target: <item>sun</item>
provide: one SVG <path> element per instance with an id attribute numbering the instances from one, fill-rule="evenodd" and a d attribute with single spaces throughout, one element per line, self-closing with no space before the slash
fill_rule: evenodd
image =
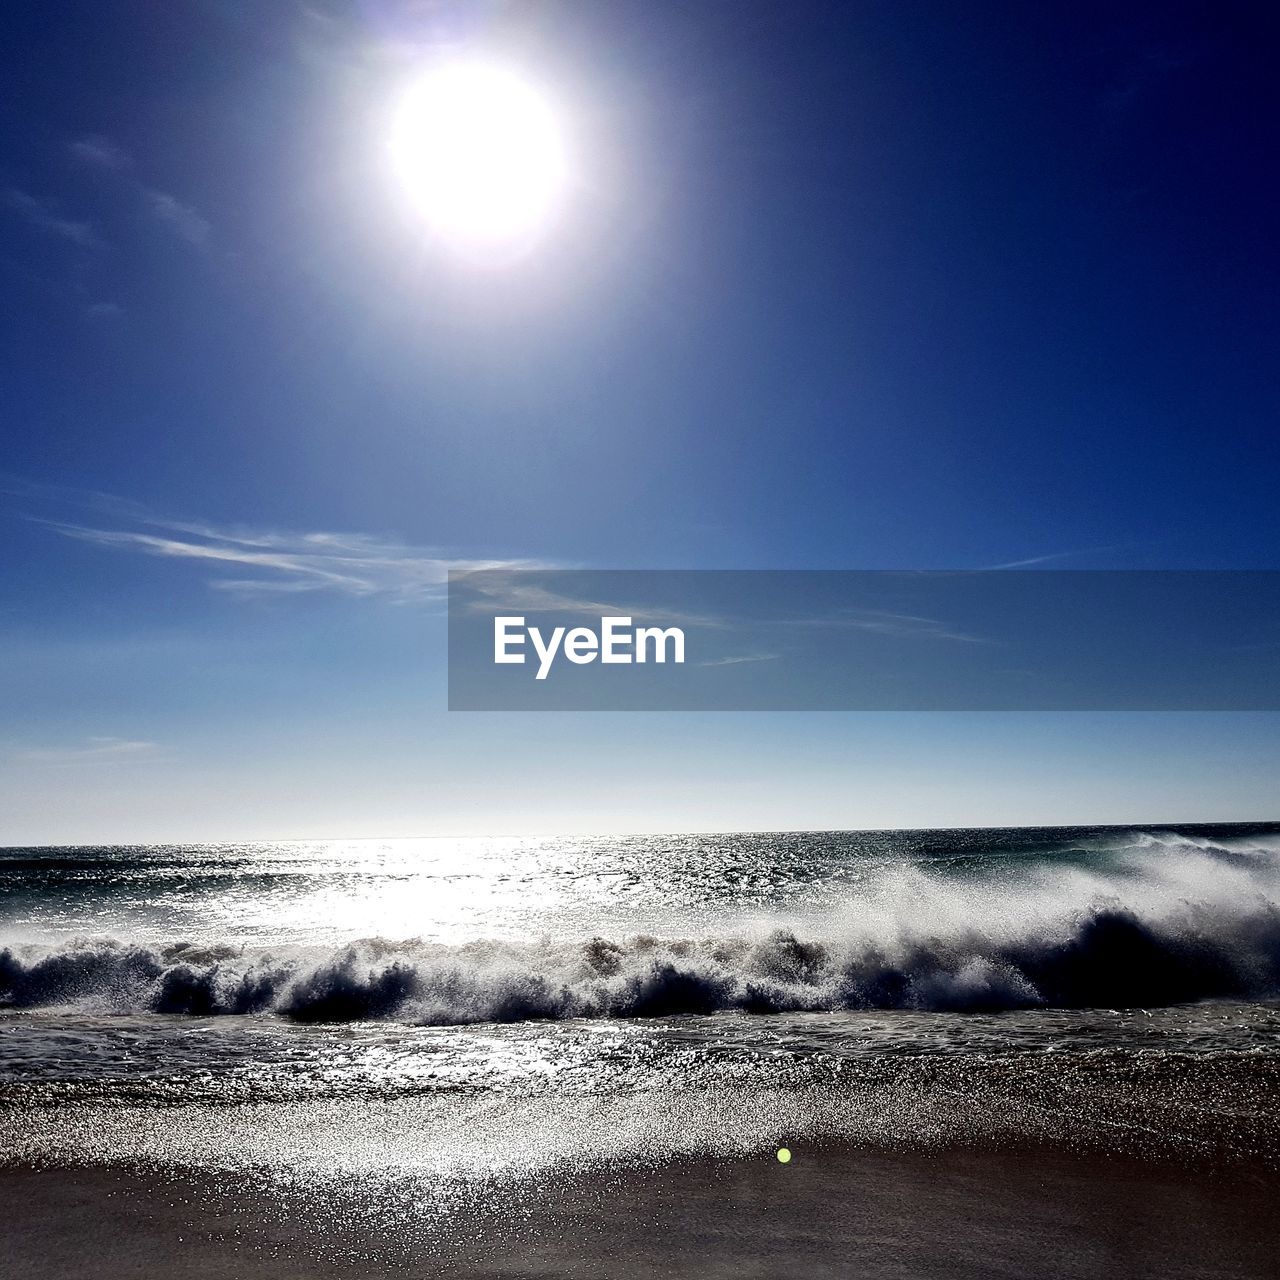
<path id="1" fill-rule="evenodd" d="M 507 256 L 527 250 L 547 231 L 563 203 L 570 170 L 564 132 L 557 112 L 539 88 L 508 67 L 483 62 L 455 62 L 428 69 L 408 87 L 394 114 L 391 139 L 392 162 L 418 213 L 441 241 L 459 250 L 481 255 Z"/>

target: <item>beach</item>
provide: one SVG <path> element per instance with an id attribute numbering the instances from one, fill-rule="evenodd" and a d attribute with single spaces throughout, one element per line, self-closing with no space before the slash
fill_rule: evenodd
<path id="1" fill-rule="evenodd" d="M 0 932 L 0 1176 L 13 1206 L 4 1239 L 14 1272 L 31 1277 L 395 1276 L 1268 1276 L 1280 1235 L 1270 1208 L 1280 1187 L 1280 992 L 1276 975 L 1280 832 L 1270 827 L 846 833 L 494 842 L 7 850 L 0 857 L 6 912 Z"/>
<path id="2" fill-rule="evenodd" d="M 172 1275 L 204 1280 L 266 1273 L 280 1278 L 447 1274 L 468 1277 L 536 1276 L 844 1277 L 1123 1276 L 1248 1277 L 1273 1275 L 1280 1230 L 1273 1208 L 1280 1178 L 1264 1169 L 1194 1170 L 1175 1164 L 1068 1154 L 1051 1150 L 888 1152 L 836 1146 L 802 1148 L 785 1168 L 769 1152 L 752 1159 L 680 1161 L 654 1168 L 613 1169 L 530 1184 L 490 1185 L 479 1202 L 405 1233 L 396 1198 L 363 1198 L 359 1188 L 282 1197 L 247 1193 L 205 1175 L 149 1180 L 133 1171 L 97 1168 L 7 1169 L 0 1177 L 12 1214 L 5 1240 L 12 1272 L 38 1280 L 90 1280 Z"/>

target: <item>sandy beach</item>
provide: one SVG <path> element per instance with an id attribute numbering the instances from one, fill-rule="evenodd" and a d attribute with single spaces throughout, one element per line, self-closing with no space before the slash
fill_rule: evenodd
<path id="1" fill-rule="evenodd" d="M 1275 1275 L 1280 1181 L 1280 1001 L 1272 997 L 1280 856 L 1271 827 L 1259 831 L 918 833 L 892 837 L 829 834 L 725 840 L 628 841 L 599 846 L 334 849 L 323 847 L 23 851 L 8 855 L 15 912 L 62 936 L 0 947 L 0 1180 L 8 1197 L 3 1272 L 32 1280 L 566 1276 L 571 1277 L 1261 1277 Z M 749 855 L 782 901 L 813 906 L 797 930 L 753 926 L 733 877 Z M 462 900 L 499 937 L 447 942 L 373 935 L 405 899 L 439 937 Z M 611 868 L 640 886 L 662 931 L 629 934 L 618 912 Z M 853 875 L 882 915 L 833 916 L 812 899 Z M 284 941 L 220 942 L 228 915 L 290 924 Z M 336 899 L 357 903 L 335 929 Z M 1256 998 L 1226 997 L 1246 977 Z M 1162 993 L 1201 998 L 1139 1004 Z M 697 921 L 717 901 L 721 924 Z"/>
<path id="2" fill-rule="evenodd" d="M 129 1168 L 10 1168 L 0 1172 L 0 1185 L 11 1208 L 5 1243 L 9 1273 L 35 1280 L 124 1280 L 161 1275 L 196 1280 L 265 1275 L 282 1278 L 421 1275 L 606 1277 L 621 1274 L 648 1277 L 933 1277 L 1048 1276 L 1255 1277 L 1273 1276 L 1280 1226 L 1274 1207 L 1280 1176 L 1255 1166 L 1213 1170 L 1163 1162 L 1069 1154 L 1042 1148 L 892 1153 L 833 1145 L 798 1150 L 787 1167 L 771 1158 L 677 1161 L 654 1168 L 610 1169 L 535 1183 L 497 1182 L 463 1195 L 459 1210 L 423 1224 L 388 1188 L 310 1186 L 249 1191 L 213 1176 L 152 1177 Z"/>

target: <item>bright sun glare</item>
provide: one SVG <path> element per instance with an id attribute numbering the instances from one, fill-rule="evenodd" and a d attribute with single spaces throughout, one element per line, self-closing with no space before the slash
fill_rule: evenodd
<path id="1" fill-rule="evenodd" d="M 411 86 L 400 103 L 392 128 L 392 160 L 416 207 L 436 235 L 453 247 L 473 253 L 505 255 L 528 248 L 549 225 L 564 195 L 569 171 L 565 143 L 558 115 L 538 89 L 507 68 L 483 63 L 455 63 L 430 69 Z"/>

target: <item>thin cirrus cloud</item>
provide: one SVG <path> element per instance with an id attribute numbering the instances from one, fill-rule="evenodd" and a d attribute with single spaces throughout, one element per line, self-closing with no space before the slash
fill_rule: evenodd
<path id="1" fill-rule="evenodd" d="M 21 218 L 30 226 L 39 231 L 57 236 L 85 248 L 94 247 L 99 241 L 99 237 L 93 225 L 89 221 L 65 216 L 57 203 L 51 200 L 39 198 L 24 190 L 10 187 L 3 195 L 4 206 Z"/>
<path id="2" fill-rule="evenodd" d="M 197 210 L 169 193 L 129 178 L 128 182 L 132 185 L 153 219 L 192 247 L 203 250 L 208 246 L 212 231 L 211 223 Z M 90 135 L 71 142 L 69 149 L 72 156 L 86 167 L 110 173 L 123 174 L 134 168 L 133 158 L 125 149 L 112 139 L 103 135 Z"/>
<path id="3" fill-rule="evenodd" d="M 733 655 L 705 660 L 696 665 L 704 667 L 718 667 L 731 666 L 777 660 L 783 655 L 775 653 L 760 653 L 758 654 L 749 654 Z"/>
<path id="4" fill-rule="evenodd" d="M 544 613 L 577 614 L 592 617 L 642 615 L 651 620 L 674 625 L 711 628 L 725 625 L 726 619 L 722 616 L 651 604 L 628 604 L 615 600 L 606 602 L 592 597 L 573 595 L 561 590 L 552 590 L 539 583 L 518 580 L 505 572 L 470 581 L 471 590 L 478 596 L 469 607 L 478 612 L 489 612 L 495 599 L 507 610 Z M 469 567 L 503 570 L 536 568 L 541 569 L 557 568 L 545 563 L 508 563 L 485 566 L 475 565 Z"/>
<path id="5" fill-rule="evenodd" d="M 184 204 L 168 193 L 152 189 L 144 189 L 144 195 L 153 215 L 172 230 L 178 236 L 194 247 L 202 249 L 207 246 L 212 229 L 209 221 L 191 207 Z"/>
<path id="6" fill-rule="evenodd" d="M 855 609 L 839 608 L 825 614 L 793 616 L 784 613 L 762 617 L 732 611 L 692 612 L 684 608 L 673 608 L 650 602 L 641 605 L 602 601 L 594 596 L 570 595 L 572 579 L 557 573 L 563 589 L 555 590 L 502 573 L 468 582 L 476 597 L 469 606 L 476 612 L 487 613 L 497 599 L 505 612 L 579 613 L 594 617 L 607 615 L 644 616 L 652 620 L 689 627 L 758 632 L 774 637 L 772 642 L 781 642 L 785 636 L 806 630 L 849 630 L 896 638 L 986 644 L 995 642 L 959 629 L 941 619 L 871 608 Z M 783 655 L 771 650 L 728 655 L 697 664 L 703 666 L 725 666 L 775 660 Z"/>
<path id="7" fill-rule="evenodd" d="M 36 231 L 55 236 L 85 249 L 93 249 L 103 244 L 103 237 L 95 223 L 85 217 L 69 215 L 57 200 L 36 195 L 15 185 L 0 194 L 0 204 Z M 123 180 L 131 186 L 152 220 L 191 247 L 203 252 L 209 248 L 213 228 L 209 220 L 193 207 L 168 192 L 142 183 L 126 175 Z M 90 135 L 71 142 L 69 152 L 78 163 L 106 174 L 127 175 L 134 167 L 132 158 L 119 144 L 102 135 Z"/>
<path id="8" fill-rule="evenodd" d="M 131 167 L 132 161 L 127 152 L 111 139 L 102 135 L 89 135 L 71 143 L 69 148 L 73 156 L 85 164 L 104 169 L 124 170 Z"/>
<path id="9" fill-rule="evenodd" d="M 955 641 L 968 644 L 988 644 L 994 641 L 955 628 L 945 621 L 935 618 L 870 608 L 866 609 L 842 609 L 824 616 L 779 619 L 776 625 L 803 628 L 831 628 L 865 632 L 893 638 Z"/>
<path id="10" fill-rule="evenodd" d="M 65 536 L 102 547 L 197 564 L 211 571 L 209 584 L 216 589 L 243 596 L 324 592 L 359 598 L 383 598 L 400 604 L 438 599 L 452 570 L 542 567 L 531 561 L 470 559 L 442 555 L 426 549 L 361 533 L 259 531 L 145 518 L 148 529 L 110 529 L 46 520 L 40 521 Z"/>
<path id="11" fill-rule="evenodd" d="M 17 763 L 57 767 L 71 765 L 87 765 L 147 761 L 158 758 L 161 750 L 158 743 L 110 736 L 89 737 L 76 745 L 22 748 L 9 752 L 9 759 Z"/>

